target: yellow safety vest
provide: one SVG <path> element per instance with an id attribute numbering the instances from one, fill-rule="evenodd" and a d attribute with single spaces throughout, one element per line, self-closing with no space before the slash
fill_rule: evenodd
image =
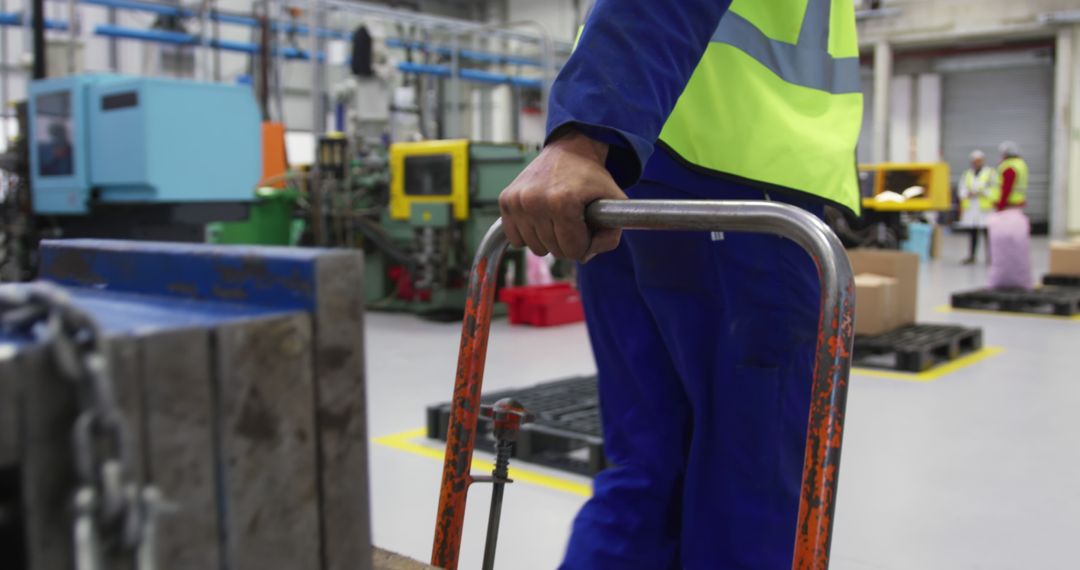
<path id="1" fill-rule="evenodd" d="M 990 211 L 993 207 L 993 202 L 991 197 L 995 190 L 1000 188 L 994 178 L 996 172 L 992 167 L 984 166 L 979 172 L 977 177 L 972 169 L 965 171 L 963 180 L 964 186 L 970 190 L 977 188 L 983 189 L 983 194 L 977 198 L 977 207 L 984 211 Z M 964 210 L 976 207 L 976 200 L 974 196 L 969 196 L 964 203 Z"/>
<path id="2" fill-rule="evenodd" d="M 1007 205 L 1012 206 L 1021 206 L 1026 204 L 1026 196 L 1028 185 L 1029 171 L 1026 163 L 1021 157 L 1011 157 L 1002 161 L 998 167 L 998 181 L 992 194 L 992 201 L 994 204 L 999 203 L 1002 191 L 1001 184 L 1003 183 L 1005 170 L 1013 169 L 1016 175 L 1012 190 L 1009 196 Z"/>
<path id="3" fill-rule="evenodd" d="M 864 106 L 859 81 L 859 56 L 854 9 L 852 0 L 734 0 L 660 135 L 660 142 L 694 167 L 768 190 L 791 190 L 820 197 L 857 214 L 860 210 L 855 153 Z"/>

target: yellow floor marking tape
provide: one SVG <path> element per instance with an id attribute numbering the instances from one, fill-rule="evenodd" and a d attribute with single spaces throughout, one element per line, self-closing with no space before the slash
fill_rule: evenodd
<path id="1" fill-rule="evenodd" d="M 428 432 L 424 427 L 377 438 L 373 441 L 378 445 L 433 459 L 439 462 L 444 461 L 444 449 L 427 445 L 415 440 L 425 437 Z M 565 492 L 584 497 L 591 497 L 592 493 L 591 485 L 575 481 L 511 466 L 509 473 L 511 479 L 521 482 Z M 494 469 L 494 464 L 489 461 L 478 459 L 474 457 L 472 467 L 474 472 L 488 474 Z"/>
<path id="2" fill-rule="evenodd" d="M 1024 313 L 1016 312 L 970 309 L 955 308 L 948 305 L 942 305 L 935 308 L 936 312 L 943 313 L 964 313 L 990 315 L 1001 316 L 1038 318 L 1069 321 L 1080 321 L 1080 314 L 1071 316 L 1055 315 L 1032 313 Z"/>
<path id="3" fill-rule="evenodd" d="M 977 363 L 1005 351 L 1000 347 L 986 347 L 979 351 L 956 360 L 921 373 L 905 373 L 863 368 L 852 368 L 852 374 L 856 375 L 926 383 L 931 382 L 955 371 Z M 424 427 L 376 438 L 372 441 L 379 445 L 441 462 L 444 460 L 444 449 L 416 441 L 426 436 L 427 431 Z M 510 477 L 516 481 L 565 492 L 584 497 L 590 497 L 592 493 L 591 486 L 575 481 L 516 467 L 510 467 Z M 474 457 L 472 465 L 474 471 L 478 473 L 488 473 L 495 467 L 492 462 Z"/>
<path id="4" fill-rule="evenodd" d="M 1002 347 L 991 346 L 950 362 L 920 373 L 907 373 L 856 367 L 852 368 L 852 375 L 866 376 L 925 383 L 934 381 L 942 377 L 958 370 L 972 365 L 988 358 L 1004 352 Z"/>

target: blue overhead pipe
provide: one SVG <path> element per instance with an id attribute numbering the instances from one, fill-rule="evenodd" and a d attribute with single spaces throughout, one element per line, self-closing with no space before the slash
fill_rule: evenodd
<path id="1" fill-rule="evenodd" d="M 499 84 L 508 83 L 514 85 L 529 88 L 541 89 L 542 83 L 540 79 L 504 74 L 472 69 L 460 69 L 459 76 L 463 79 L 484 83 Z"/>
<path id="2" fill-rule="evenodd" d="M 398 63 L 398 70 L 407 73 L 413 73 L 431 75 L 442 77 L 451 77 L 451 71 L 449 67 L 440 65 L 405 62 Z"/>
<path id="3" fill-rule="evenodd" d="M 117 9 L 150 12 L 160 15 L 173 16 L 178 16 L 187 15 L 179 7 L 129 0 L 78 0 L 84 4 L 93 5 Z"/>
<path id="4" fill-rule="evenodd" d="M 491 84 L 509 84 L 522 87 L 540 89 L 543 82 L 539 79 L 517 76 L 472 69 L 461 69 L 458 76 L 462 79 L 475 82 Z M 441 65 L 413 63 L 409 62 L 400 62 L 397 67 L 399 71 L 406 73 L 412 73 L 430 75 L 441 77 L 451 77 L 451 67 Z"/>
<path id="5" fill-rule="evenodd" d="M 178 45 L 193 45 L 198 43 L 196 37 L 187 33 L 153 29 L 139 29 L 117 26 L 109 24 L 100 24 L 94 30 L 95 35 L 115 38 L 157 42 Z"/>
<path id="6" fill-rule="evenodd" d="M 527 57 L 504 54 L 499 54 L 466 49 L 462 49 L 459 53 L 461 57 L 477 61 L 488 61 L 511 65 L 518 65 L 536 67 L 543 67 L 543 63 L 539 60 Z"/>
<path id="7" fill-rule="evenodd" d="M 138 29 L 106 24 L 102 24 L 95 27 L 94 34 L 100 36 L 179 45 L 196 45 L 200 43 L 198 37 L 189 33 L 152 29 Z M 254 54 L 258 52 L 258 45 L 253 43 L 227 40 L 211 40 L 209 45 L 217 49 Z M 288 59 L 309 60 L 308 52 L 291 47 L 285 47 L 275 51 L 277 55 L 281 55 Z M 325 61 L 325 53 L 319 52 L 318 56 L 320 61 Z"/>
<path id="8" fill-rule="evenodd" d="M 172 16 L 183 18 L 193 18 L 199 16 L 196 11 L 182 9 L 178 7 L 134 0 L 78 0 L 85 4 L 117 9 L 149 12 L 161 15 Z M 239 25 L 256 28 L 260 25 L 259 20 L 254 17 L 235 14 L 211 12 L 210 18 L 222 23 Z M 308 34 L 308 26 L 301 24 L 292 24 L 280 22 L 271 22 L 271 29 L 275 31 L 294 31 L 304 35 Z M 351 33 L 327 29 L 318 29 L 318 35 L 325 38 L 350 39 Z"/>
<path id="9" fill-rule="evenodd" d="M 542 62 L 536 59 L 467 49 L 461 49 L 457 51 L 461 58 L 473 61 L 482 62 L 539 67 L 543 66 Z M 453 52 L 452 48 L 420 41 L 397 38 L 387 38 L 384 43 L 387 47 L 399 49 L 413 49 L 452 57 Z"/>
<path id="10" fill-rule="evenodd" d="M 22 26 L 22 18 L 20 13 L 0 13 L 0 26 Z M 67 22 L 58 20 L 46 19 L 45 22 L 45 28 L 49 30 L 61 30 L 66 31 L 68 28 Z"/>

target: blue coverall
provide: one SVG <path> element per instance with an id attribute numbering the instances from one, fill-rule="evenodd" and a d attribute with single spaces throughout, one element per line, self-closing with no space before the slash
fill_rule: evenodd
<path id="1" fill-rule="evenodd" d="M 570 569 L 787 569 L 792 560 L 817 326 L 820 287 L 813 261 L 797 244 L 782 238 L 759 234 L 684 232 L 625 232 L 618 248 L 580 267 L 580 281 L 590 337 L 597 362 L 606 454 L 615 465 L 595 478 L 594 495 L 578 514 L 562 568 Z M 598 0 L 576 49 L 552 87 L 548 134 L 570 127 L 611 145 L 607 167 L 631 199 L 771 199 L 796 204 L 821 216 L 822 205 L 812 198 L 772 195 L 692 169 L 665 147 L 653 149 L 661 128 L 730 2 L 719 0 Z"/>

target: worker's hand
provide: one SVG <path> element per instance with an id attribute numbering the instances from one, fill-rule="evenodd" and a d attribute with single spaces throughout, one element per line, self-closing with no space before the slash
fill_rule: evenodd
<path id="1" fill-rule="evenodd" d="M 526 246 L 537 255 L 551 253 L 560 258 L 586 262 L 597 254 L 614 249 L 619 243 L 622 230 L 602 230 L 592 233 L 585 223 L 585 211 L 588 204 L 599 199 L 627 199 L 605 167 L 608 146 L 574 131 L 570 131 L 548 144 L 534 161 L 502 192 L 499 199 L 504 231 L 513 247 Z"/>

